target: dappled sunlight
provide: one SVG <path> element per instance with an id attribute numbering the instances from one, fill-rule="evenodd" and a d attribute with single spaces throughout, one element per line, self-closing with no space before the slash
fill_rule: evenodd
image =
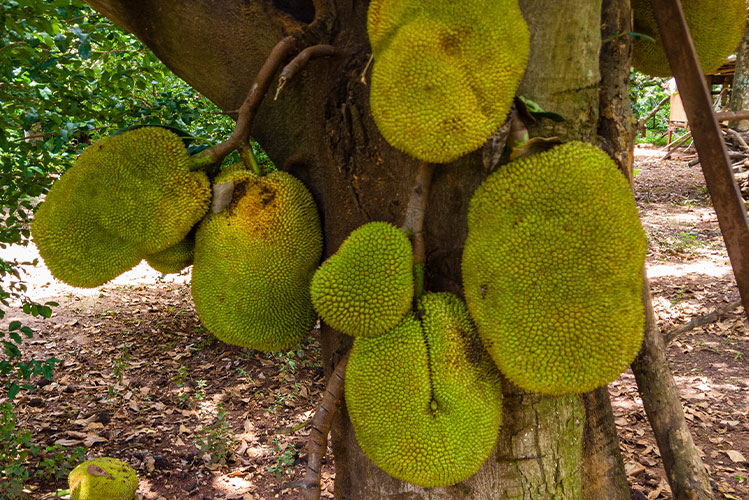
<path id="1" fill-rule="evenodd" d="M 677 277 L 681 277 L 698 274 L 709 276 L 714 278 L 723 277 L 728 277 L 732 272 L 728 259 L 720 260 L 702 260 L 694 262 L 677 262 L 653 264 L 647 266 L 647 274 L 649 278 L 657 278 L 666 276 Z"/>
<path id="2" fill-rule="evenodd" d="M 144 261 L 125 273 L 99 287 L 93 288 L 79 288 L 68 285 L 54 278 L 40 257 L 37 249 L 33 242 L 29 242 L 28 246 L 13 245 L 0 249 L 0 258 L 9 261 L 26 262 L 30 263 L 38 258 L 37 266 L 28 265 L 23 267 L 22 278 L 28 288 L 28 298 L 37 301 L 44 301 L 71 294 L 79 296 L 95 296 L 100 294 L 102 286 L 122 286 L 151 285 L 159 283 L 167 283 L 184 284 L 190 281 L 190 268 L 178 274 L 163 275 L 159 272 L 153 269 Z M 7 278 L 0 281 L 3 287 L 7 286 L 9 281 Z"/>

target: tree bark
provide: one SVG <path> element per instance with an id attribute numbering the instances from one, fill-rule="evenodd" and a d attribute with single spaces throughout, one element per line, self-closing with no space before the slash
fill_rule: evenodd
<path id="1" fill-rule="evenodd" d="M 369 88 L 359 82 L 370 52 L 366 31 L 366 2 L 335 1 L 297 2 L 300 12 L 312 6 L 335 14 L 335 19 L 309 25 L 299 13 L 280 11 L 271 0 L 199 0 L 175 3 L 166 0 L 88 0 L 90 4 L 138 36 L 176 73 L 228 112 L 239 107 L 252 80 L 273 45 L 284 35 L 294 35 L 302 44 L 329 43 L 345 50 L 341 57 L 315 60 L 286 85 L 278 101 L 264 100 L 252 132 L 277 165 L 284 165 L 307 185 L 317 202 L 324 225 L 326 255 L 333 253 L 352 230 L 371 220 L 402 221 L 418 162 L 391 148 L 380 135 L 369 112 Z M 336 498 L 349 500 L 396 499 L 536 499 L 577 500 L 582 497 L 582 448 L 585 414 L 580 396 L 554 397 L 526 394 L 506 383 L 503 428 L 491 458 L 474 477 L 456 486 L 426 490 L 395 480 L 376 468 L 359 449 L 345 411 L 338 413 L 332 431 L 336 468 Z M 520 3 L 532 32 L 530 62 L 519 93 L 566 117 L 560 125 L 544 119 L 530 126 L 531 135 L 595 141 L 599 127 L 599 51 L 601 47 L 601 1 L 567 0 L 542 3 L 524 0 Z M 427 251 L 426 283 L 429 290 L 461 293 L 460 261 L 466 233 L 466 214 L 470 197 L 485 176 L 479 151 L 450 164 L 436 167 L 425 224 Z M 323 364 L 328 375 L 352 341 L 324 326 L 322 330 Z M 619 498 L 608 490 L 601 498 Z"/>
<path id="2" fill-rule="evenodd" d="M 599 58 L 601 75 L 598 130 L 602 148 L 607 151 L 630 182 L 633 162 L 634 129 L 635 123 L 629 97 L 629 65 L 621 62 L 629 60 L 631 41 L 629 37 L 619 35 L 631 31 L 631 8 L 628 0 L 603 0 L 601 31 L 603 42 Z M 604 387 L 583 395 L 586 413 L 586 421 L 583 438 L 583 499 L 588 500 L 629 500 L 630 493 L 620 449 L 608 388 Z"/>
<path id="3" fill-rule="evenodd" d="M 735 112 L 749 110 L 749 23 L 748 23 L 742 40 L 737 50 L 737 57 L 730 101 L 730 109 Z M 738 131 L 745 131 L 749 130 L 749 120 L 729 121 L 729 127 Z"/>
<path id="4" fill-rule="evenodd" d="M 706 470 L 693 441 L 682 410 L 678 391 L 666 358 L 665 344 L 656 322 L 648 280 L 644 278 L 642 294 L 646 317 L 645 328 L 645 337 L 642 350 L 633 363 L 632 367 L 647 416 L 653 430 L 659 448 L 673 496 L 675 500 L 707 500 L 713 497 Z"/>

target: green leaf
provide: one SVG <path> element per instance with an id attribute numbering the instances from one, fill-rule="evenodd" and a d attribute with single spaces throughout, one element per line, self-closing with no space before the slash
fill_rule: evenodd
<path id="1" fill-rule="evenodd" d="M 22 323 L 19 321 L 13 321 L 9 324 L 8 329 L 9 331 L 13 331 L 17 330 L 21 327 Z"/>

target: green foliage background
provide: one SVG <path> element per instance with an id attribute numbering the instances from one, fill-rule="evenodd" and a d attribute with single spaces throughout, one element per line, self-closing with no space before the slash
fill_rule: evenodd
<path id="1" fill-rule="evenodd" d="M 0 250 L 12 245 L 27 245 L 30 237 L 29 226 L 35 206 L 56 178 L 71 166 L 82 149 L 99 138 L 110 135 L 119 129 L 137 124 L 162 124 L 182 129 L 196 137 L 195 144 L 220 142 L 231 132 L 233 121 L 171 72 L 137 40 L 78 0 L 3 0 L 0 4 L 0 160 Z M 0 328 L 0 400 L 13 400 L 19 391 L 35 389 L 30 382 L 38 376 L 51 377 L 55 359 L 37 360 L 24 356 L 21 347 L 24 340 L 35 335 L 31 328 L 16 320 Z M 43 463 L 37 457 L 39 449 L 30 440 L 28 432 L 15 428 L 13 407 L 7 402 L 3 403 L 2 440 L 13 445 L 0 448 L 0 497 L 17 498 L 30 471 L 61 466 L 72 457 L 59 454 L 60 463 Z M 54 303 L 39 304 L 28 298 L 22 266 L 33 264 L 6 260 L 0 257 L 0 320 L 10 306 L 22 304 L 24 312 L 33 316 L 50 317 Z"/>

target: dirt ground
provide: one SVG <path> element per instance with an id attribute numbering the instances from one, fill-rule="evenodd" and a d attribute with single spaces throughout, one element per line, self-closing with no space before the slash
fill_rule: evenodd
<path id="1" fill-rule="evenodd" d="M 27 278 L 34 299 L 59 302 L 51 319 L 32 322 L 37 334 L 24 350 L 24 355 L 41 359 L 54 356 L 60 359 L 52 382 L 38 380 L 39 391 L 22 393 L 17 402 L 20 426 L 32 431 L 33 439 L 38 445 L 85 446 L 88 456 L 115 456 L 133 465 L 140 478 L 139 495 L 144 499 L 291 499 L 299 496 L 284 486 L 304 476 L 307 423 L 320 400 L 324 384 L 316 332 L 296 350 L 283 354 L 266 354 L 221 344 L 202 328 L 189 298 L 189 275 L 161 276 L 144 264 L 97 290 L 71 288 L 53 279 L 42 265 L 30 269 Z M 660 328 L 664 333 L 739 298 L 699 167 L 688 167 L 683 156 L 662 162 L 658 148 L 637 147 L 636 197 L 649 238 L 648 269 Z M 683 334 L 670 343 L 668 353 L 694 438 L 711 473 L 716 498 L 749 499 L 749 426 L 748 325 L 740 307 L 718 321 Z M 632 373 L 628 371 L 609 387 L 627 472 L 632 488 L 651 500 L 671 498 L 655 441 L 644 413 Z M 54 491 L 68 487 L 63 479 L 53 484 L 30 484 L 31 499 L 53 498 Z M 334 467 L 327 461 L 323 473 L 323 498 L 332 498 Z M 1 250 L 3 258 L 33 259 L 34 248 Z M 28 317 L 11 309 L 2 326 L 16 319 L 28 322 Z"/>

